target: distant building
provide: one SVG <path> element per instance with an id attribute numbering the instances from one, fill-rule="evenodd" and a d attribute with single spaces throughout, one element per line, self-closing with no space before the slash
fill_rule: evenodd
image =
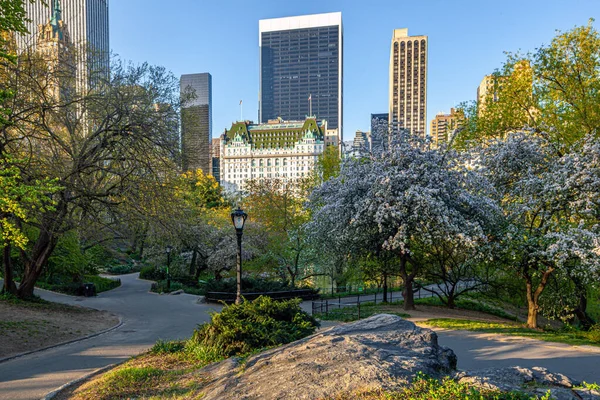
<path id="1" fill-rule="evenodd" d="M 47 73 L 45 76 L 45 82 L 40 82 L 41 85 L 46 88 L 46 95 L 52 97 L 57 101 L 63 101 L 69 98 L 76 86 L 76 61 L 73 54 L 73 47 L 68 29 L 62 17 L 62 12 L 59 0 L 54 2 L 51 18 L 47 20 L 45 24 L 40 24 L 37 29 L 36 48 L 35 52 L 41 57 L 47 67 Z"/>
<path id="2" fill-rule="evenodd" d="M 52 17 L 58 7 L 60 11 L 60 18 L 68 29 L 70 42 L 78 52 L 76 64 L 78 87 L 85 91 L 92 78 L 92 71 L 107 76 L 110 62 L 109 23 L 109 7 L 108 0 L 50 0 L 46 5 L 39 1 L 32 2 L 28 1 L 23 2 L 27 15 L 25 23 L 29 33 L 17 36 L 17 45 L 22 52 L 27 49 L 36 50 L 39 44 L 39 35 L 41 30 Z"/>
<path id="3" fill-rule="evenodd" d="M 416 135 L 425 136 L 427 127 L 426 117 L 427 105 L 427 76 L 428 54 L 428 36 L 408 36 L 408 28 L 394 30 L 391 47 L 389 77 L 389 122 L 393 131 L 405 129 Z"/>
<path id="4" fill-rule="evenodd" d="M 355 136 L 352 146 L 352 150 L 355 155 L 360 155 L 366 153 L 370 151 L 370 145 L 371 137 L 370 132 L 366 132 L 357 130 Z"/>
<path id="5" fill-rule="evenodd" d="M 182 75 L 180 81 L 180 92 L 182 100 L 181 123 L 182 167 L 184 171 L 201 169 L 206 174 L 212 174 L 212 159 L 210 153 L 210 142 L 212 134 L 212 76 L 208 73 Z"/>
<path id="6" fill-rule="evenodd" d="M 327 139 L 328 143 L 340 144 L 343 139 L 342 125 L 343 115 L 342 87 L 343 73 L 343 36 L 341 12 L 289 17 L 263 20 L 259 21 L 260 70 L 259 122 L 264 123 L 277 118 L 293 121 L 303 120 L 307 117 L 318 116 L 328 121 L 329 136 L 337 136 L 337 140 Z"/>
<path id="7" fill-rule="evenodd" d="M 277 178 L 292 182 L 310 175 L 315 166 L 319 155 L 323 153 L 325 134 L 327 130 L 327 121 L 322 121 L 315 118 L 308 118 L 302 121 L 285 121 L 281 119 L 270 120 L 266 123 L 256 124 L 246 121 L 234 123 L 221 137 L 220 178 L 221 185 L 228 191 L 244 191 L 246 181 L 253 179 Z"/>
<path id="8" fill-rule="evenodd" d="M 220 146 L 221 138 L 212 138 L 210 152 L 212 164 L 212 175 L 219 184 L 220 182 Z"/>
<path id="9" fill-rule="evenodd" d="M 432 143 L 436 146 L 438 146 L 443 143 L 447 143 L 451 139 L 451 135 L 454 131 L 462 126 L 464 121 L 464 113 L 451 108 L 450 114 L 438 113 L 434 119 L 432 119 L 430 127 L 430 135 Z"/>
<path id="10" fill-rule="evenodd" d="M 500 95 L 503 85 L 511 76 L 520 79 L 525 79 L 529 81 L 531 86 L 533 85 L 533 72 L 528 61 L 522 60 L 515 64 L 510 76 L 506 75 L 493 74 L 484 76 L 480 84 L 477 89 L 477 108 L 479 116 L 484 111 L 487 102 L 498 102 L 500 99 Z M 536 111 L 530 110 L 523 110 L 523 117 L 526 121 L 529 117 L 528 112 L 533 113 Z"/>

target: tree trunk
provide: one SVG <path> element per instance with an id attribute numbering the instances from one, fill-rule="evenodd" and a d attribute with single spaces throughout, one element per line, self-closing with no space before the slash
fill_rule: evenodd
<path id="1" fill-rule="evenodd" d="M 550 267 L 543 273 L 542 278 L 534 292 L 533 287 L 533 281 L 530 275 L 525 275 L 526 285 L 526 290 L 528 305 L 528 310 L 527 327 L 534 329 L 538 328 L 537 320 L 539 309 L 539 298 L 546 286 L 551 275 L 555 268 Z"/>
<path id="2" fill-rule="evenodd" d="M 387 273 L 384 273 L 383 278 L 383 302 L 386 303 L 388 302 L 388 288 Z"/>
<path id="3" fill-rule="evenodd" d="M 587 306 L 587 292 L 585 288 L 578 288 L 579 292 L 578 297 L 578 304 L 574 311 L 576 316 L 579 321 L 581 328 L 586 331 L 590 330 L 595 323 L 594 319 L 586 312 Z"/>
<path id="4" fill-rule="evenodd" d="M 413 287 L 413 283 L 415 275 L 414 273 L 410 274 L 407 273 L 406 266 L 408 258 L 406 254 L 402 254 L 400 258 L 400 270 L 399 268 L 400 275 L 403 281 L 404 287 L 402 292 L 404 300 L 404 310 L 415 310 L 414 297 Z"/>
<path id="5" fill-rule="evenodd" d="M 7 241 L 3 249 L 3 256 L 4 278 L 4 282 L 2 292 L 7 293 L 16 294 L 17 289 L 14 282 L 12 265 L 12 261 L 10 256 L 11 250 L 11 244 Z"/>
<path id="6" fill-rule="evenodd" d="M 192 258 L 189 267 L 189 275 L 194 277 L 196 269 L 197 253 L 197 249 L 195 248 L 193 249 Z"/>
<path id="7" fill-rule="evenodd" d="M 47 232 L 42 231 L 35 244 L 33 249 L 31 258 L 25 260 L 25 269 L 23 277 L 16 294 L 21 299 L 29 298 L 33 297 L 33 293 L 35 284 L 40 276 L 46 263 L 57 243 L 57 238 Z"/>
<path id="8" fill-rule="evenodd" d="M 455 307 L 455 296 L 453 291 L 452 290 L 449 294 L 448 292 L 447 301 L 447 307 L 451 309 L 454 309 Z"/>

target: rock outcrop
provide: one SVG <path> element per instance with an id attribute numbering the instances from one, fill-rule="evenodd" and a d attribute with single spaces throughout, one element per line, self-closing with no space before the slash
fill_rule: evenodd
<path id="1" fill-rule="evenodd" d="M 253 356 L 244 361 L 234 358 L 209 366 L 203 370 L 203 377 L 206 383 L 203 400 L 254 399 L 318 399 L 330 397 L 340 393 L 375 389 L 394 390 L 408 385 L 420 371 L 434 378 L 450 375 L 460 382 L 468 383 L 476 387 L 505 391 L 526 390 L 532 394 L 543 396 L 550 390 L 552 398 L 560 400 L 571 399 L 600 400 L 600 393 L 590 390 L 574 388 L 578 383 L 561 374 L 553 374 L 542 368 L 496 368 L 477 371 L 456 371 L 457 358 L 452 350 L 438 345 L 436 333 L 431 330 L 418 327 L 411 322 L 392 315 L 381 314 L 356 322 L 340 325 L 298 341 Z"/>
<path id="2" fill-rule="evenodd" d="M 382 314 L 352 323 L 337 326 L 299 341 L 261 353 L 248 359 L 244 364 L 233 358 L 205 368 L 206 378 L 211 381 L 205 389 L 204 400 L 217 399 L 317 399 L 335 395 L 340 392 L 350 392 L 361 389 L 377 388 L 394 389 L 408 384 L 419 370 L 435 378 L 451 374 L 456 367 L 456 357 L 452 350 L 438 345 L 436 332 L 419 327 L 397 316 Z"/>

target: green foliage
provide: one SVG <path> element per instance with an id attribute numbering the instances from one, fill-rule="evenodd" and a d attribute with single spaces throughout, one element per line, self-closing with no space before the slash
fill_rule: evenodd
<path id="1" fill-rule="evenodd" d="M 185 349 L 185 341 L 170 341 L 158 340 L 155 344 L 150 351 L 153 354 L 161 354 L 176 353 L 181 351 Z"/>
<path id="2" fill-rule="evenodd" d="M 139 277 L 141 279 L 149 280 L 154 281 L 158 281 L 166 279 L 166 272 L 165 268 L 163 268 L 152 266 L 148 266 L 141 269 Z"/>
<path id="3" fill-rule="evenodd" d="M 243 292 L 254 293 L 278 292 L 299 289 L 297 285 L 293 287 L 284 282 L 272 280 L 249 278 L 242 278 Z M 237 289 L 237 281 L 234 279 L 225 279 L 219 280 L 211 279 L 202 285 L 206 292 L 219 292 L 236 293 Z"/>
<path id="4" fill-rule="evenodd" d="M 527 400 L 540 399 L 539 397 L 517 392 L 511 392 L 505 393 L 495 390 L 473 388 L 469 384 L 463 383 L 459 383 L 449 377 L 438 380 L 419 373 L 411 385 L 398 391 L 391 392 L 387 391 L 374 391 L 356 395 L 349 395 L 345 394 L 332 398 L 338 400 L 360 399 L 367 400 L 475 400 Z"/>
<path id="5" fill-rule="evenodd" d="M 466 298 L 461 298 L 456 300 L 455 304 L 456 308 L 474 311 L 478 311 L 503 318 L 515 320 L 515 316 L 506 312 L 501 308 L 488 305 L 480 301 Z M 415 300 L 415 304 L 418 304 L 434 306 L 447 306 L 437 296 L 435 297 L 430 297 L 418 299 Z"/>
<path id="6" fill-rule="evenodd" d="M 258 349 L 289 343 L 312 334 L 319 325 L 315 319 L 300 308 L 300 299 L 278 302 L 266 297 L 262 296 L 251 302 L 245 301 L 241 304 L 225 306 L 221 312 L 212 314 L 211 322 L 199 326 L 194 332 L 191 341 L 195 343 L 214 350 L 224 357 L 248 353 Z"/>
<path id="7" fill-rule="evenodd" d="M 134 266 L 132 265 L 114 265 L 114 266 L 107 267 L 106 272 L 113 275 L 118 275 L 129 274 L 135 272 L 136 272 Z"/>
<path id="8" fill-rule="evenodd" d="M 184 288 L 183 284 L 177 281 L 171 280 L 169 288 L 167 288 L 167 280 L 161 280 L 152 284 L 151 289 L 152 292 L 159 293 L 168 293 L 179 290 Z"/>
<path id="9" fill-rule="evenodd" d="M 70 275 L 56 274 L 37 281 L 36 286 L 48 290 L 75 296 L 81 295 L 81 288 L 84 283 L 94 283 L 96 287 L 96 292 L 99 293 L 114 289 L 121 285 L 121 281 L 93 275 L 73 276 Z"/>
<path id="10" fill-rule="evenodd" d="M 96 274 L 99 266 L 102 261 L 101 256 L 98 251 L 86 252 L 82 251 L 80 241 L 77 232 L 71 230 L 60 238 L 56 247 L 48 261 L 48 268 L 47 270 L 49 274 L 56 274 L 76 276 L 84 274 Z"/>

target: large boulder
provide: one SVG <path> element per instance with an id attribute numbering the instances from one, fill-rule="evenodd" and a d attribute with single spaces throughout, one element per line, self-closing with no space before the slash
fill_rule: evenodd
<path id="1" fill-rule="evenodd" d="M 475 371 L 456 371 L 456 356 L 452 350 L 438 345 L 436 332 L 422 328 L 397 316 L 381 314 L 356 322 L 340 325 L 298 341 L 259 354 L 244 360 L 233 358 L 209 366 L 203 370 L 204 394 L 203 400 L 252 399 L 319 399 L 333 397 L 337 394 L 366 390 L 395 390 L 409 385 L 419 372 L 434 378 L 451 376 L 457 381 L 477 388 L 504 391 L 523 391 L 541 397 L 550 392 L 550 399 L 563 400 L 600 400 L 600 392 L 579 387 L 579 383 L 561 374 L 552 373 L 542 367 L 524 368 L 519 367 L 493 368 Z"/>
<path id="2" fill-rule="evenodd" d="M 218 399 L 317 399 L 335 395 L 341 392 L 350 392 L 361 389 L 395 389 L 409 384 L 419 371 L 433 377 L 441 377 L 452 373 L 456 367 L 456 357 L 452 350 L 438 345 L 436 333 L 428 329 L 421 328 L 397 316 L 381 314 L 352 323 L 337 326 L 299 341 L 252 356 L 244 362 L 236 359 L 230 359 L 207 367 L 204 371 L 209 382 L 205 388 L 203 400 Z"/>

